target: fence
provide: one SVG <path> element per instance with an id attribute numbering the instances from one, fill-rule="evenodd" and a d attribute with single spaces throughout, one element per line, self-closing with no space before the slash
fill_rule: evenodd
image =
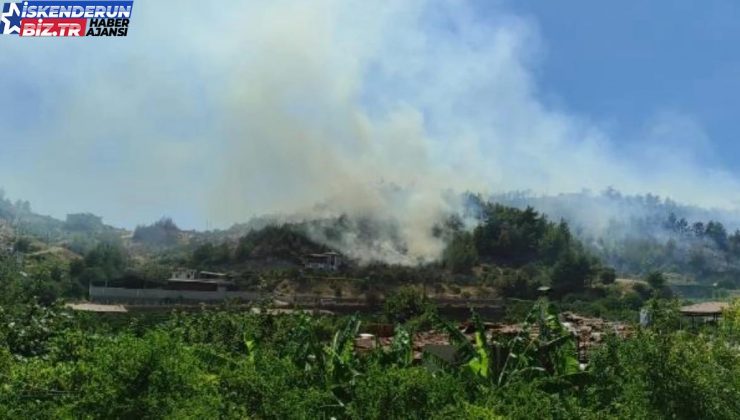
<path id="1" fill-rule="evenodd" d="M 134 289 L 93 286 L 91 285 L 89 289 L 89 298 L 91 302 L 110 303 L 147 304 L 161 304 L 185 302 L 194 303 L 209 303 L 229 300 L 254 301 L 261 299 L 265 295 L 255 292 L 231 291 L 222 290 L 216 291 L 166 290 L 168 289 Z"/>

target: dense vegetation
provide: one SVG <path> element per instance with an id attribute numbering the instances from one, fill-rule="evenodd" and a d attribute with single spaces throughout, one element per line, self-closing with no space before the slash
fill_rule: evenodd
<path id="1" fill-rule="evenodd" d="M 304 270 L 302 260 L 307 253 L 344 250 L 330 247 L 325 243 L 340 243 L 344 234 L 370 245 L 391 238 L 399 250 L 404 247 L 391 226 L 379 222 L 351 220 L 345 217 L 295 223 L 274 224 L 264 223 L 240 233 L 238 227 L 222 232 L 186 232 L 179 229 L 171 219 L 165 218 L 148 226 L 139 226 L 129 238 L 104 225 L 99 217 L 89 214 L 71 214 L 59 229 L 65 240 L 47 244 L 34 235 L 15 235 L 15 250 L 26 256 L 26 267 L 34 280 L 20 283 L 24 289 L 33 289 L 43 302 L 50 303 L 59 298 L 84 298 L 89 284 L 141 288 L 161 286 L 174 267 L 181 267 L 230 272 L 241 288 L 282 293 L 314 293 L 365 300 L 371 307 L 403 286 L 414 286 L 443 298 L 467 299 L 472 297 L 533 299 L 541 294 L 540 287 L 550 287 L 552 297 L 562 300 L 563 307 L 592 315 L 634 319 L 642 302 L 653 294 L 649 289 L 625 290 L 613 284 L 616 271 L 602 265 L 595 255 L 576 238 L 565 221 L 554 222 L 531 208 L 521 210 L 479 200 L 475 214 L 449 216 L 435 228 L 433 234 L 447 245 L 439 261 L 413 265 L 400 265 L 379 261 L 360 263 L 347 255 L 339 273 Z"/>
<path id="2" fill-rule="evenodd" d="M 541 286 L 551 286 L 558 295 L 583 291 L 597 276 L 601 268 L 599 261 L 588 253 L 577 239 L 573 237 L 566 222 L 553 223 L 530 207 L 522 210 L 497 204 L 481 202 L 476 217 L 479 222 L 471 233 L 460 229 L 461 223 L 449 223 L 453 228 L 453 236 L 444 255 L 444 263 L 455 272 L 469 272 L 479 261 L 487 264 L 488 272 L 482 276 L 482 280 L 490 282 L 506 295 L 524 297 L 536 296 L 536 289 Z M 509 268 L 509 271 L 491 270 L 491 267 Z"/>
<path id="3" fill-rule="evenodd" d="M 163 218 L 158 221 L 150 225 L 137 226 L 133 234 L 133 241 L 153 246 L 171 246 L 175 245 L 179 242 L 181 235 L 181 231 L 171 218 Z"/>
<path id="4" fill-rule="evenodd" d="M 494 196 L 492 200 L 523 209 L 531 205 L 551 216 L 568 220 L 574 228 L 575 234 L 592 252 L 625 276 L 639 277 L 656 270 L 673 273 L 681 277 L 681 281 L 706 285 L 718 284 L 720 288 L 733 289 L 738 287 L 737 280 L 740 276 L 740 216 L 735 212 L 704 209 L 680 204 L 651 194 L 634 196 L 624 195 L 613 189 L 609 189 L 597 195 L 586 192 L 553 196 L 536 196 L 525 193 L 513 193 Z M 469 208 L 476 209 L 480 206 L 479 200 L 471 199 Z"/>
<path id="5" fill-rule="evenodd" d="M 399 418 L 523 419 L 618 418 L 735 419 L 740 413 L 740 306 L 733 307 L 719 326 L 693 331 L 676 330 L 676 309 L 664 302 L 653 302 L 653 327 L 637 330 L 629 339 L 608 338 L 603 346 L 593 353 L 587 369 L 580 368 L 575 358 L 574 343 L 545 302 L 537 303 L 524 321 L 522 334 L 490 337 L 478 333 L 471 343 L 455 328 L 431 315 L 431 322 L 450 333 L 450 341 L 457 344 L 457 358 L 450 362 L 427 353 L 422 364 L 413 363 L 410 331 L 399 324 L 391 346 L 361 354 L 356 351 L 353 339 L 362 327 L 357 318 L 330 318 L 301 315 L 257 315 L 225 310 L 175 315 L 154 324 L 133 320 L 127 325 L 71 314 L 54 307 L 31 305 L 4 305 L 0 329 L 0 418 L 263 418 L 267 419 L 360 418 L 364 419 Z"/>
<path id="6" fill-rule="evenodd" d="M 376 233 L 381 225 L 368 221 L 331 220 L 259 226 L 234 235 L 235 231 L 199 233 L 181 231 L 169 218 L 137 229 L 130 238 L 90 214 L 71 215 L 63 222 L 33 214 L 27 204 L 0 199 L 0 243 L 0 401 L 0 418 L 446 418 L 624 418 L 731 419 L 740 417 L 740 303 L 729 309 L 721 324 L 681 331 L 665 271 L 694 269 L 678 250 L 710 249 L 725 260 L 707 265 L 732 273 L 739 234 L 728 234 L 720 223 L 693 224 L 674 216 L 662 221 L 659 228 L 681 239 L 669 261 L 653 258 L 634 267 L 643 281 L 615 282 L 618 271 L 600 262 L 599 255 L 624 272 L 630 250 L 609 254 L 617 242 L 584 243 L 565 221 L 554 222 L 530 207 L 519 209 L 479 200 L 473 212 L 442 220 L 433 233 L 447 245 L 439 262 L 403 266 L 381 262 L 359 264 L 350 258 L 338 273 L 304 270 L 300 259 L 307 253 L 335 250 L 345 229 L 355 229 L 369 244 L 390 236 Z M 361 294 L 378 311 L 363 315 L 363 321 L 393 323 L 396 334 L 389 345 L 359 352 L 354 340 L 364 328 L 358 317 L 309 316 L 302 313 L 270 315 L 265 306 L 258 314 L 233 306 L 188 313 L 121 315 L 83 315 L 60 308 L 60 298 L 84 297 L 88 283 L 135 287 L 155 287 L 176 265 L 232 272 L 242 287 L 273 291 L 292 281 L 300 287 L 328 286 L 334 296 Z M 610 335 L 591 355 L 586 369 L 577 362 L 574 338 L 557 319 L 557 309 L 634 322 L 638 309 L 648 304 L 653 324 L 625 338 Z M 523 299 L 506 301 L 506 319 L 522 322 L 516 334 L 488 336 L 478 316 L 471 316 L 472 336 L 465 336 L 439 314 L 427 295 L 454 296 L 462 300 L 489 296 Z M 427 351 L 420 361 L 413 358 L 414 333 L 431 329 L 446 332 L 455 348 L 453 359 Z M 669 246 L 672 237 L 641 249 L 641 259 Z M 551 300 L 534 300 L 547 293 Z"/>
<path id="7" fill-rule="evenodd" d="M 653 270 L 659 270 L 680 273 L 689 278 L 704 284 L 719 283 L 722 287 L 734 289 L 740 286 L 737 281 L 740 275 L 740 230 L 729 234 L 722 223 L 712 220 L 705 222 L 698 221 L 691 223 L 684 218 L 679 218 L 671 212 L 666 218 L 651 228 L 646 227 L 644 231 L 655 231 L 654 236 L 632 236 L 624 238 L 621 242 L 602 241 L 604 257 L 626 272 L 638 273 Z"/>

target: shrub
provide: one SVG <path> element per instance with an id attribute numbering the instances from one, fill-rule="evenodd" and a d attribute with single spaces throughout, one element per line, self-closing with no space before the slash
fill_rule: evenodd
<path id="1" fill-rule="evenodd" d="M 373 368 L 367 374 L 360 378 L 355 388 L 353 399 L 348 410 L 351 417 L 361 419 L 421 419 L 428 418 L 447 406 L 455 404 L 457 399 L 465 395 L 463 385 L 450 375 L 433 375 L 424 368 L 413 367 L 405 369 L 393 368 L 387 369 Z"/>
<path id="2" fill-rule="evenodd" d="M 426 312 L 429 306 L 426 297 L 419 291 L 412 287 L 402 287 L 386 298 L 383 312 L 386 319 L 390 322 L 396 322 L 403 323 Z"/>

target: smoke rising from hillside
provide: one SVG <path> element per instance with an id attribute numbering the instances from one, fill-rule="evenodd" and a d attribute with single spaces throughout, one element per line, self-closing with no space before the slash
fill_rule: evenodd
<path id="1" fill-rule="evenodd" d="M 114 223 L 131 225 L 169 213 L 182 224 L 202 226 L 206 220 L 223 227 L 256 215 L 277 213 L 293 219 L 341 215 L 385 221 L 399 227 L 404 246 L 403 258 L 389 239 L 389 253 L 377 255 L 399 263 L 437 259 L 444 245 L 431 235 L 431 227 L 444 215 L 461 208 L 455 191 L 492 192 L 525 189 L 541 194 L 615 187 L 627 193 L 652 192 L 691 204 L 737 208 L 738 178 L 709 164 L 712 155 L 701 127 L 688 116 L 664 113 L 648 121 L 641 150 L 626 150 L 598 124 L 543 104 L 534 74 L 547 46 L 533 21 L 507 13 L 504 6 L 481 18 L 472 3 L 455 1 L 282 1 L 224 2 L 211 9 L 196 1 L 137 3 L 128 40 L 82 43 L 76 40 L 47 44 L 2 45 L 8 61 L 26 63 L 27 73 L 4 78 L 0 86 L 24 81 L 45 88 L 39 106 L 49 117 L 42 125 L 11 128 L 12 135 L 29 137 L 43 156 L 32 161 L 38 176 L 12 181 L 7 190 L 56 213 L 90 209 Z M 51 75 L 46 61 L 66 55 Z M 348 236 L 342 246 L 363 249 Z M 160 16 L 171 16 L 172 24 L 162 28 Z M 3 180 L 13 178 L 0 170 Z"/>

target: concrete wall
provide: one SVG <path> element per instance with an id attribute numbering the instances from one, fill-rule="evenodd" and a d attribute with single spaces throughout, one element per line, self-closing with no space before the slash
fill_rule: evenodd
<path id="1" fill-rule="evenodd" d="M 210 302 L 215 302 L 235 299 L 249 301 L 259 300 L 263 295 L 255 292 L 219 291 L 201 291 L 179 290 L 151 289 L 132 289 L 90 286 L 89 291 L 89 299 L 93 302 L 120 303 L 149 303 L 154 304 L 172 302 L 187 302 L 191 303 Z"/>

